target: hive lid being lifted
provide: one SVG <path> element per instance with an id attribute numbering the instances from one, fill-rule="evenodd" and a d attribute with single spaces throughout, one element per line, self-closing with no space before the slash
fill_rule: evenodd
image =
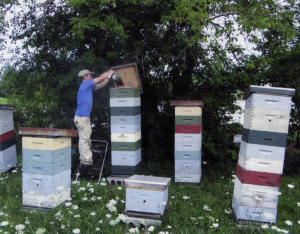
<path id="1" fill-rule="evenodd" d="M 0 110 L 14 110 L 15 108 L 15 106 L 14 105 L 4 104 L 0 104 Z"/>
<path id="2" fill-rule="evenodd" d="M 169 186 L 171 182 L 171 178 L 161 177 L 148 176 L 138 175 L 134 175 L 124 180 L 125 186 L 128 187 L 128 186 L 144 188 L 162 189 L 166 189 Z"/>
<path id="3" fill-rule="evenodd" d="M 111 67 L 112 70 L 119 74 L 124 84 L 124 87 L 127 88 L 133 88 L 140 89 L 140 92 L 142 95 L 143 91 L 141 81 L 136 63 L 131 63 L 133 64 L 127 64 L 119 66 Z"/>
<path id="4" fill-rule="evenodd" d="M 276 95 L 293 96 L 294 96 L 295 92 L 295 89 L 278 87 L 270 87 L 262 86 L 250 85 L 250 89 L 249 87 L 245 92 L 243 96 L 244 101 L 245 100 L 253 93 L 271 94 Z"/>
<path id="5" fill-rule="evenodd" d="M 172 100 L 174 101 L 170 101 L 170 105 L 173 106 L 201 106 L 203 109 L 204 105 L 204 104 L 202 100 Z"/>
<path id="6" fill-rule="evenodd" d="M 77 132 L 76 130 L 64 129 L 45 128 L 36 128 L 24 127 L 20 127 L 19 130 L 19 134 L 24 135 L 40 136 L 57 137 L 77 137 Z"/>

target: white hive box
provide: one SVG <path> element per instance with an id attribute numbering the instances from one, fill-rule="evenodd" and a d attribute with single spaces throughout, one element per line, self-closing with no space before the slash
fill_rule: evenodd
<path id="1" fill-rule="evenodd" d="M 50 175 L 34 174 L 23 173 L 22 178 L 22 189 L 23 193 L 29 193 L 45 195 L 54 194 L 58 193 L 62 191 L 71 186 L 71 171 L 72 170 L 68 169 L 66 170 L 61 172 L 54 175 Z"/>
<path id="2" fill-rule="evenodd" d="M 15 145 L 12 146 L 2 151 L 0 151 L 0 170 L 1 172 L 5 172 L 11 168 L 16 166 L 17 162 L 16 147 Z"/>
<path id="3" fill-rule="evenodd" d="M 261 108 L 246 108 L 245 110 L 245 114 L 244 123 L 243 127 L 247 129 L 272 132 L 284 133 L 288 133 L 288 129 L 290 116 L 290 111 L 282 110 L 267 109 Z"/>
<path id="4" fill-rule="evenodd" d="M 245 184 L 241 183 L 239 179 L 236 176 L 235 180 L 234 189 L 234 195 L 236 203 L 241 206 L 245 206 L 262 208 L 277 209 L 278 197 L 280 195 L 278 187 L 262 186 L 261 185 Z"/>
<path id="5" fill-rule="evenodd" d="M 23 206 L 39 207 L 44 208 L 54 208 L 67 200 L 70 200 L 71 198 L 71 191 L 70 187 L 58 193 L 54 194 L 47 195 L 43 195 L 31 193 L 23 193 Z"/>
<path id="6" fill-rule="evenodd" d="M 0 109 L 0 135 L 1 135 L 12 130 L 14 130 L 13 114 L 13 110 L 10 110 Z"/>
<path id="7" fill-rule="evenodd" d="M 140 124 L 141 122 L 141 115 L 139 114 L 140 115 L 130 116 L 111 116 L 111 125 L 118 124 L 124 125 L 131 124 Z"/>
<path id="8" fill-rule="evenodd" d="M 175 160 L 175 174 L 191 174 L 200 175 L 201 173 L 201 160 Z"/>
<path id="9" fill-rule="evenodd" d="M 111 127 L 111 132 L 112 134 L 117 133 L 115 134 L 126 133 L 133 133 L 140 132 L 141 130 L 141 125 L 140 123 L 138 124 L 112 124 Z"/>
<path id="10" fill-rule="evenodd" d="M 129 98 L 110 98 L 110 106 L 113 107 L 124 107 L 137 106 L 141 106 L 141 101 L 140 97 L 131 97 L 133 98 L 127 97 Z"/>
<path id="11" fill-rule="evenodd" d="M 252 144 L 242 141 L 241 140 L 240 153 L 241 154 L 248 158 L 255 158 L 268 159 L 273 160 L 284 161 L 285 155 L 285 147 L 281 147 L 265 145 L 257 144 Z"/>
<path id="12" fill-rule="evenodd" d="M 284 161 L 282 161 L 266 159 L 257 158 L 247 157 L 243 156 L 240 152 L 239 156 L 238 163 L 244 170 L 250 171 L 265 172 L 269 173 L 282 174 L 283 170 L 283 165 Z"/>
<path id="13" fill-rule="evenodd" d="M 175 174 L 175 182 L 180 183 L 200 183 L 201 177 L 202 175 L 201 170 L 199 174 Z"/>
<path id="14" fill-rule="evenodd" d="M 140 213 L 141 215 L 146 214 L 150 214 L 157 215 L 161 217 L 164 213 L 168 202 L 168 187 L 170 184 L 171 180 L 170 178 L 147 176 L 138 175 L 134 175 L 124 180 L 126 188 L 126 199 L 125 212 L 130 216 L 131 212 L 136 214 Z"/>
<path id="15" fill-rule="evenodd" d="M 140 161 L 141 163 L 141 148 L 137 149 L 139 150 L 133 151 L 114 151 L 110 152 L 112 153 L 112 166 L 136 166 Z"/>
<path id="16" fill-rule="evenodd" d="M 290 111 L 292 100 L 291 102 L 291 97 L 286 96 L 270 95 L 264 94 L 254 93 L 248 97 L 245 103 L 245 108 L 262 108 L 280 110 L 286 111 Z"/>

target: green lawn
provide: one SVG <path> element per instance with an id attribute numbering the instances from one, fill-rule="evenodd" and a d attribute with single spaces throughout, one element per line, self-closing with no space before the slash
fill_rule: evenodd
<path id="1" fill-rule="evenodd" d="M 16 172 L 4 173 L 0 174 L 0 233 L 74 233 L 78 233 L 78 229 L 83 233 L 134 233 L 133 227 L 122 222 L 116 223 L 117 215 L 123 213 L 125 208 L 125 188 L 106 184 L 98 185 L 96 180 L 89 180 L 79 179 L 79 183 L 72 183 L 72 200 L 54 209 L 47 211 L 24 211 L 22 205 L 22 175 L 20 165 Z M 172 177 L 172 183 L 169 188 L 169 202 L 167 211 L 161 226 L 156 227 L 151 233 L 180 233 L 186 234 L 207 233 L 278 233 L 278 229 L 273 231 L 270 224 L 268 229 L 263 229 L 259 226 L 250 225 L 243 228 L 237 228 L 230 212 L 231 203 L 234 184 L 232 183 L 234 171 L 223 173 L 215 169 L 208 170 L 210 165 L 203 165 L 204 171 L 200 185 L 175 184 Z M 282 176 L 281 194 L 279 201 L 276 227 L 296 234 L 300 233 L 300 208 L 297 204 L 300 200 L 300 176 Z M 116 202 L 115 206 L 118 210 L 111 212 L 106 206 L 113 198 Z M 138 228 L 139 233 L 150 233 L 145 227 Z M 291 226 L 286 224 L 287 219 L 293 222 Z M 289 189 L 288 184 L 294 184 L 294 189 Z M 24 224 L 24 230 L 17 232 L 16 227 L 22 229 Z M 203 209 L 205 205 L 212 211 L 207 211 Z"/>

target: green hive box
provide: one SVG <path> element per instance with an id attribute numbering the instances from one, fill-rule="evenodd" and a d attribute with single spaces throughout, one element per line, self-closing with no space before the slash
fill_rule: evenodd
<path id="1" fill-rule="evenodd" d="M 8 104 L 8 100 L 5 98 L 1 98 L 0 96 L 0 104 Z"/>

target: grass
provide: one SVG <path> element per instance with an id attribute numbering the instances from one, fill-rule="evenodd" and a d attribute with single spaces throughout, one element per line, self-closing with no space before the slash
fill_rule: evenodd
<path id="1" fill-rule="evenodd" d="M 98 185 L 97 179 L 91 180 L 80 179 L 78 183 L 72 184 L 72 198 L 71 203 L 63 204 L 54 209 L 46 211 L 24 211 L 22 205 L 22 176 L 20 165 L 15 172 L 0 174 L 0 225 L 4 221 L 9 221 L 8 225 L 4 226 L 0 226 L 0 233 L 73 233 L 73 230 L 80 229 L 80 233 L 128 233 L 132 231 L 133 226 L 120 222 L 112 227 L 110 220 L 115 220 L 119 214 L 123 213 L 125 208 L 125 188 L 106 184 Z M 175 184 L 173 177 L 169 190 L 169 200 L 168 209 L 161 226 L 157 226 L 152 233 L 174 233 L 191 234 L 214 233 L 238 234 L 239 233 L 279 233 L 275 230 L 272 230 L 270 224 L 268 229 L 263 229 L 259 226 L 252 225 L 242 228 L 237 228 L 232 215 L 225 213 L 230 210 L 234 185 L 232 182 L 234 171 L 231 169 L 226 172 L 219 171 L 208 165 L 203 165 L 203 173 L 200 185 L 182 184 Z M 282 176 L 282 184 L 280 190 L 282 194 L 279 199 L 277 221 L 276 226 L 289 231 L 289 233 L 300 233 L 300 225 L 297 220 L 300 220 L 300 208 L 297 204 L 300 200 L 300 177 L 297 175 Z M 116 202 L 116 212 L 110 212 L 106 206 L 113 198 Z M 147 228 L 141 226 L 138 233 L 148 233 Z M 15 229 L 17 225 L 24 225 L 23 231 L 19 232 Z M 289 227 L 284 221 L 289 220 L 294 224 Z M 212 210 L 207 212 L 202 208 L 206 205 Z M 288 184 L 292 184 L 296 187 L 293 189 L 288 188 Z M 111 219 L 105 216 L 111 214 Z M 212 227 L 218 223 L 219 227 Z M 186 200 L 182 197 L 188 197 Z M 234 168 L 233 164 L 230 168 Z"/>

